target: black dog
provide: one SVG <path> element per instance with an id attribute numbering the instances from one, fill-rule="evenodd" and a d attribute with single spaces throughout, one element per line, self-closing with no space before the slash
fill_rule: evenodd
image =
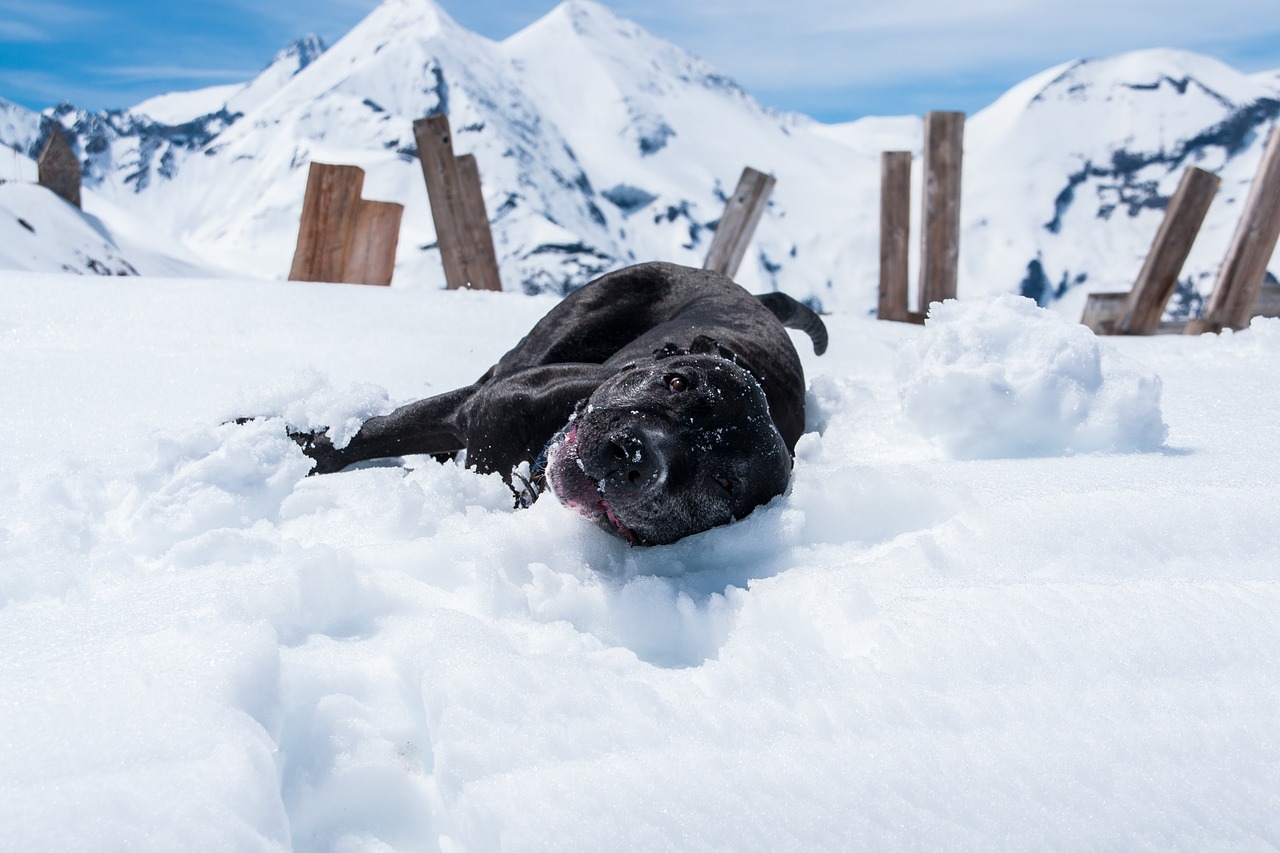
<path id="1" fill-rule="evenodd" d="M 794 447 L 803 430 L 805 386 L 801 363 L 783 325 L 807 332 L 818 355 L 825 351 L 828 335 L 820 318 L 810 309 L 780 292 L 756 297 L 719 273 L 653 262 L 605 275 L 564 298 L 476 384 L 410 404 L 365 422 L 347 446 L 337 450 L 323 432 L 293 434 L 316 464 L 313 473 L 332 473 L 360 460 L 416 454 L 446 454 L 465 449 L 467 464 L 481 472 L 496 471 L 524 482 L 526 501 L 535 499 L 544 479 L 559 499 L 608 531 L 638 545 L 665 544 L 742 517 L 786 490 Z M 518 465 L 535 460 L 531 481 L 514 472 Z"/>

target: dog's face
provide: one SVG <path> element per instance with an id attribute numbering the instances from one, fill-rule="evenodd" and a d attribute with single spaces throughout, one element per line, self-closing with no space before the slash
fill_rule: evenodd
<path id="1" fill-rule="evenodd" d="M 718 352 L 684 352 L 630 365 L 599 387 L 547 449 L 547 482 L 562 503 L 575 509 L 607 531 L 637 545 L 666 544 L 743 517 L 785 490 L 792 470 L 789 453 L 770 416 L 764 392 L 751 374 Z"/>

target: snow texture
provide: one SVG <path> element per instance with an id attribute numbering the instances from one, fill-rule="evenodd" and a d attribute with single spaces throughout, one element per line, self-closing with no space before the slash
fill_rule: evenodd
<path id="1" fill-rule="evenodd" d="M 940 307 L 926 328 L 829 315 L 831 349 L 821 360 L 800 347 L 810 381 L 808 432 L 799 443 L 792 489 L 744 520 L 662 548 L 632 549 L 548 499 L 517 513 L 501 480 L 423 458 L 314 478 L 284 424 L 353 416 L 473 381 L 553 303 L 549 298 L 329 285 L 0 273 L 0 750 L 4 849 L 237 850 L 895 849 L 1270 849 L 1280 843 L 1280 634 L 1280 476 L 1279 319 L 1219 337 L 1122 339 L 1103 350 L 1017 299 Z M 924 436 L 911 411 L 920 380 L 936 381 L 932 417 L 964 420 L 957 390 L 973 389 L 973 409 L 1001 417 L 991 376 L 1033 400 L 1016 424 L 983 439 L 987 458 L 952 460 Z M 1117 419 L 1083 454 L 1066 400 Z M 1059 438 L 1028 456 L 1032 432 Z M 1160 406 L 1138 389 L 1161 379 Z"/>
<path id="2" fill-rule="evenodd" d="M 933 439 L 953 458 L 989 458 L 1057 454 L 1065 452 L 1156 450 L 1163 443 L 1167 431 L 1160 414 L 1160 379 L 1098 340 L 1089 329 L 1042 310 L 1025 297 L 1008 295 L 967 302 L 952 300 L 932 305 L 924 335 L 901 350 L 896 371 L 905 413 L 921 433 Z"/>

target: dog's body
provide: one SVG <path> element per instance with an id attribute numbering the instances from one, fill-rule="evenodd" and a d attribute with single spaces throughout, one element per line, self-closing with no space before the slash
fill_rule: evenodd
<path id="1" fill-rule="evenodd" d="M 655 263 L 632 267 L 601 277 L 562 300 L 476 384 L 401 407 L 388 415 L 367 420 L 345 448 L 335 449 L 322 432 L 294 435 L 317 464 L 314 473 L 331 473 L 361 460 L 415 454 L 442 454 L 466 449 L 468 466 L 508 476 L 520 464 L 546 458 L 545 478 L 560 500 L 633 544 L 663 544 L 741 517 L 784 491 L 789 481 L 792 451 L 803 430 L 805 385 L 800 361 L 783 324 L 808 332 L 818 353 L 826 349 L 826 329 L 813 311 L 780 293 L 755 298 L 725 276 L 707 271 Z"/>

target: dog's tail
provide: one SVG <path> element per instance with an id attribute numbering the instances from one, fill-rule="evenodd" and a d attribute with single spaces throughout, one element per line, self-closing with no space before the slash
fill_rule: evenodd
<path id="1" fill-rule="evenodd" d="M 808 306 L 781 292 L 773 292 L 755 297 L 785 326 L 806 333 L 811 339 L 815 354 L 821 355 L 826 351 L 828 343 L 828 332 L 820 316 Z"/>

